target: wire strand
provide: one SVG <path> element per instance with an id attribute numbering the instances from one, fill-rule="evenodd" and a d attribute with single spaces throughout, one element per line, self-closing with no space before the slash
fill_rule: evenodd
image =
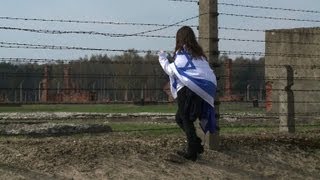
<path id="1" fill-rule="evenodd" d="M 288 11 L 295 12 L 312 13 L 319 14 L 320 12 L 320 11 L 314 10 L 296 9 L 287 8 L 283 8 L 267 6 L 263 6 L 249 5 L 243 4 L 227 3 L 221 2 L 217 4 L 221 6 L 229 6 L 238 7 L 247 8 L 260 9 L 273 10 Z M 167 1 L 180 2 L 186 2 L 199 3 L 199 1 L 195 0 L 169 0 Z"/>
<path id="2" fill-rule="evenodd" d="M 126 22 L 122 22 L 106 21 L 102 21 L 76 20 L 72 20 L 56 19 L 52 19 L 34 18 L 30 18 L 14 17 L 0 16 L 0 19 L 5 20 L 14 20 L 25 21 L 29 21 L 48 22 L 52 22 L 65 23 L 69 23 L 88 24 L 96 24 L 115 25 L 121 25 L 140 26 L 150 26 L 167 27 L 168 25 L 169 24 L 164 24 L 148 23 L 144 23 Z M 179 25 L 170 25 L 173 26 L 181 26 Z M 196 27 L 197 26 L 191 25 L 192 27 Z"/>
<path id="3" fill-rule="evenodd" d="M 320 11 L 312 10 L 297 9 L 283 8 L 274 7 L 266 6 L 259 6 L 249 5 L 245 5 L 229 3 L 218 3 L 218 5 L 225 6 L 241 7 L 248 8 L 260 9 L 275 10 L 286 11 L 297 12 L 312 13 L 319 14 L 320 12 Z"/>
<path id="4" fill-rule="evenodd" d="M 308 22 L 315 22 L 319 23 L 320 21 L 320 20 L 312 20 L 306 19 L 290 18 L 279 17 L 265 16 L 257 16 L 253 15 L 241 14 L 229 13 L 219 12 L 219 15 L 229 16 L 240 17 L 252 18 L 261 19 L 278 20 L 291 21 Z"/>

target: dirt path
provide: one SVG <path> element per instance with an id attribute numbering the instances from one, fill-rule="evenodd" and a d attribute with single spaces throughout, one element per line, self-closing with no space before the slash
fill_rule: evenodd
<path id="1" fill-rule="evenodd" d="M 171 162 L 174 151 L 184 146 L 184 138 L 179 134 L 148 136 L 144 134 L 116 133 L 93 135 L 88 134 L 71 136 L 37 138 L 25 137 L 0 137 L 0 179 L 320 179 L 320 132 L 313 132 L 292 136 L 268 134 L 223 136 L 220 151 L 207 150 L 197 162 L 192 162 L 179 159 L 178 163 Z"/>

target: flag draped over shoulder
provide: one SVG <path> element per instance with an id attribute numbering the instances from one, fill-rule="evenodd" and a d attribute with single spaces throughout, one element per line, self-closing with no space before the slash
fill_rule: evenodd
<path id="1" fill-rule="evenodd" d="M 173 71 L 173 75 L 169 75 L 171 92 L 174 98 L 178 97 L 177 96 L 177 81 L 180 81 L 204 100 L 202 107 L 202 113 L 200 119 L 200 125 L 205 134 L 206 132 L 214 133 L 217 129 L 217 125 L 215 115 L 214 103 L 214 99 L 216 91 L 217 84 L 216 77 L 213 71 L 210 67 L 208 62 L 204 59 L 193 60 L 189 53 L 185 51 L 179 51 L 176 55 L 174 63 L 169 64 L 170 69 Z"/>

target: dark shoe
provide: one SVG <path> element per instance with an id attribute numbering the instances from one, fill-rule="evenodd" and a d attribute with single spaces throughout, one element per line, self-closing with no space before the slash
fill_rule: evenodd
<path id="1" fill-rule="evenodd" d="M 203 145 L 200 145 L 197 150 L 198 155 L 199 154 L 202 154 L 204 152 L 204 148 Z"/>
<path id="2" fill-rule="evenodd" d="M 193 161 L 196 161 L 197 160 L 198 152 L 192 151 L 182 150 L 178 150 L 176 153 L 180 156 L 185 158 L 186 159 Z"/>
<path id="3" fill-rule="evenodd" d="M 184 150 L 178 150 L 176 153 L 180 156 L 183 156 L 188 153 Z"/>
<path id="4" fill-rule="evenodd" d="M 197 149 L 197 153 L 200 154 L 204 153 L 204 149 L 203 145 L 200 145 Z M 185 156 L 183 155 L 187 154 L 187 152 L 184 148 L 183 150 L 178 150 L 176 153 L 181 156 Z"/>
<path id="5" fill-rule="evenodd" d="M 187 153 L 186 151 L 182 151 L 180 150 L 176 152 L 178 153 L 177 154 L 182 157 L 184 157 L 184 158 L 192 161 L 196 161 L 197 159 L 197 153 Z"/>
<path id="6" fill-rule="evenodd" d="M 197 159 L 197 153 L 185 153 L 183 156 L 184 158 L 192 161 L 196 161 Z"/>

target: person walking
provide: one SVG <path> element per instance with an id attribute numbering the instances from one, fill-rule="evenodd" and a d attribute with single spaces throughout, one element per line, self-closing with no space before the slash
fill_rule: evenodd
<path id="1" fill-rule="evenodd" d="M 170 79 L 170 88 L 172 96 L 177 99 L 178 109 L 176 113 L 175 120 L 178 125 L 185 133 L 187 141 L 187 147 L 186 151 L 177 151 L 178 154 L 189 160 L 196 161 L 199 154 L 203 153 L 204 149 L 200 139 L 197 134 L 194 123 L 198 118 L 200 121 L 200 126 L 205 133 L 209 132 L 212 133 L 216 132 L 218 129 L 215 118 L 214 100 L 217 84 L 216 77 L 213 70 L 210 67 L 205 54 L 202 48 L 198 43 L 195 35 L 191 27 L 187 26 L 183 26 L 176 32 L 176 44 L 174 52 L 174 62 L 170 63 L 167 57 L 169 55 L 163 51 L 159 51 L 159 62 L 161 66 Z"/>

